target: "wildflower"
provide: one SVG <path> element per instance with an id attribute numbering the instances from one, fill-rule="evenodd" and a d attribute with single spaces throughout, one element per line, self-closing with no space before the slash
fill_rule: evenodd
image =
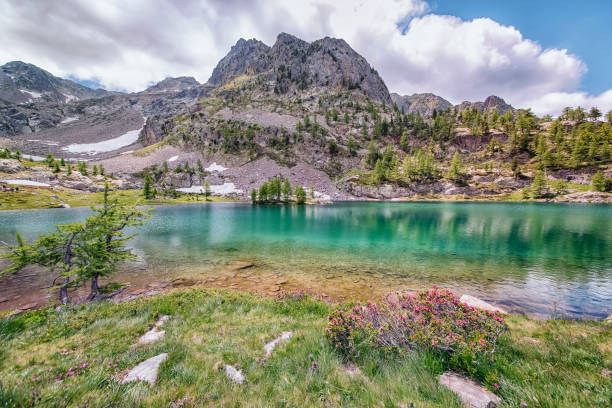
<path id="1" fill-rule="evenodd" d="M 528 404 L 524 401 L 521 401 L 521 404 L 519 404 L 523 407 L 526 407 L 527 405 Z"/>
<path id="2" fill-rule="evenodd" d="M 499 384 L 495 383 L 494 382 L 493 386 L 495 389 L 499 389 L 500 388 Z"/>

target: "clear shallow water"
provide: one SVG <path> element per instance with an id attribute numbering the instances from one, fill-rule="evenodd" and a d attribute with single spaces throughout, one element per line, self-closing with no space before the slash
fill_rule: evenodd
<path id="1" fill-rule="evenodd" d="M 128 265 L 115 280 L 129 280 L 137 287 L 179 277 L 214 286 L 277 291 L 280 284 L 286 290 L 305 287 L 339 298 L 373 298 L 393 289 L 415 290 L 435 285 L 451 288 L 459 294 L 468 293 L 499 303 L 513 310 L 546 315 L 555 310 L 569 315 L 604 317 L 612 311 L 612 206 L 505 203 L 367 203 L 339 203 L 332 206 L 256 206 L 226 203 L 156 207 L 151 220 L 131 243 L 139 260 Z M 89 212 L 88 208 L 87 209 L 42 210 L 0 213 L 0 240 L 13 243 L 15 231 L 20 231 L 28 240 L 60 223 L 83 220 Z M 0 297 L 24 293 L 24 279 L 0 278 Z M 255 267 L 239 272 L 226 265 L 237 260 L 253 263 Z M 44 277 L 40 275 L 30 279 L 39 290 L 45 285 Z"/>

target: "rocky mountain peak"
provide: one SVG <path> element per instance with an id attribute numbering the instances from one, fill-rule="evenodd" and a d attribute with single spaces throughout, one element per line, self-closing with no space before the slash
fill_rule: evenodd
<path id="1" fill-rule="evenodd" d="M 254 75 L 268 72 L 270 79 L 275 80 L 275 92 L 282 94 L 292 91 L 300 91 L 312 87 L 346 88 L 360 90 L 375 101 L 392 103 L 385 83 L 378 74 L 361 55 L 356 52 L 343 40 L 328 37 L 309 43 L 290 34 L 280 32 L 273 46 L 269 47 L 257 40 L 239 40 L 215 68 L 208 83 L 215 86 L 222 85 L 238 75 Z"/>
<path id="2" fill-rule="evenodd" d="M 234 77 L 240 75 L 247 74 L 251 75 L 260 73 L 270 69 L 269 53 L 270 49 L 267 45 L 260 41 L 255 39 L 247 40 L 240 38 L 225 57 L 221 59 L 213 71 L 208 83 L 214 86 L 218 86 L 226 83 Z"/>
<path id="3" fill-rule="evenodd" d="M 396 103 L 399 109 L 403 109 L 405 113 L 419 113 L 422 117 L 426 117 L 428 118 L 433 116 L 433 111 L 443 111 L 451 108 L 452 104 L 444 98 L 431 93 L 418 93 L 403 96 L 392 92 L 391 97 L 394 103 Z"/>
<path id="4" fill-rule="evenodd" d="M 183 76 L 181 77 L 168 77 L 154 85 L 146 89 L 145 92 L 172 92 L 179 91 L 200 85 L 198 81 L 194 78 L 190 76 Z"/>
<path id="5" fill-rule="evenodd" d="M 505 113 L 507 111 L 513 111 L 514 109 L 511 105 L 507 104 L 502 98 L 494 95 L 491 95 L 486 98 L 484 102 L 480 101 L 474 102 L 465 101 L 458 105 L 457 106 L 458 111 L 460 112 L 464 110 L 473 108 L 474 107 L 482 113 L 486 111 L 492 112 L 497 109 L 498 113 L 501 114 Z"/>

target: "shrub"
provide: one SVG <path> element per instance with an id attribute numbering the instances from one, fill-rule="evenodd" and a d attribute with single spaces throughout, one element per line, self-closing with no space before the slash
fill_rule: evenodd
<path id="1" fill-rule="evenodd" d="M 359 304 L 348 310 L 336 309 L 330 314 L 326 335 L 339 354 L 348 360 L 356 358 L 362 353 L 371 349 L 380 349 L 384 351 L 402 354 L 415 350 L 431 350 L 445 353 L 449 356 L 484 355 L 494 352 L 498 337 L 508 328 L 499 314 L 476 309 L 463 303 L 449 290 L 438 290 L 435 286 L 433 290 L 420 292 L 416 295 L 409 294 L 391 295 L 379 306 L 373 303 Z"/>

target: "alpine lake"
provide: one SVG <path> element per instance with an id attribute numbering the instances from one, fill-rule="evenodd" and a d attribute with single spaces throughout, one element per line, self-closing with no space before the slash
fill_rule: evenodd
<path id="1" fill-rule="evenodd" d="M 258 205 L 239 203 L 212 203 L 153 207 L 151 219 L 143 226 L 128 232 L 137 234 L 128 242 L 137 258 L 126 263 L 109 281 L 129 283 L 126 293 L 143 294 L 196 285 L 254 291 L 269 295 L 304 289 L 337 300 L 355 299 L 375 301 L 388 292 L 398 290 L 415 291 L 433 287 L 449 288 L 459 295 L 470 294 L 531 317 L 545 317 L 557 314 L 577 318 L 603 318 L 612 312 L 612 205 L 595 205 L 531 203 L 343 202 L 328 206 Z M 16 243 L 15 232 L 20 232 L 28 242 L 41 233 L 53 230 L 54 225 L 84 220 L 92 211 L 87 208 L 0 212 L 0 241 L 10 244 Z M 55 300 L 56 292 L 50 290 L 55 276 L 41 269 L 29 267 L 16 274 L 0 278 L 0 311 L 34 303 L 42 305 Z M 74 290 L 73 296 L 83 296 L 88 288 Z"/>

